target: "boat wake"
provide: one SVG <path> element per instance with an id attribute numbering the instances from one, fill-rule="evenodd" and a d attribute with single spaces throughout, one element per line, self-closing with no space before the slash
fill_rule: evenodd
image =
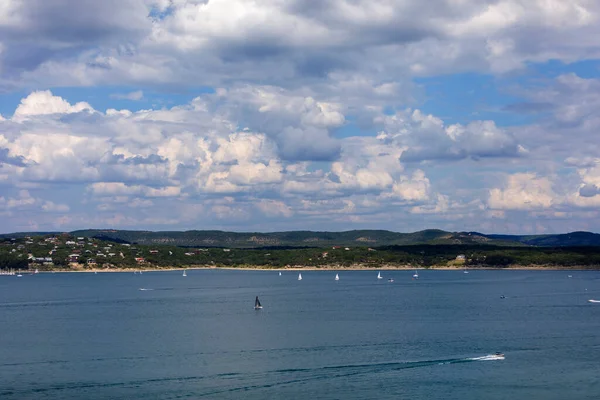
<path id="1" fill-rule="evenodd" d="M 497 360 L 504 360 L 504 355 L 492 354 L 478 357 L 415 361 L 403 361 L 382 363 L 354 364 L 308 368 L 298 368 L 269 370 L 247 373 L 231 371 L 224 373 L 209 375 L 169 377 L 131 380 L 112 382 L 67 382 L 50 386 L 38 385 L 28 389 L 12 387 L 4 388 L 0 393 L 0 397 L 11 396 L 16 399 L 24 398 L 33 393 L 39 395 L 40 393 L 57 392 L 68 393 L 72 391 L 77 392 L 83 389 L 91 389 L 100 390 L 108 388 L 156 385 L 169 385 L 175 382 L 188 382 L 210 381 L 214 386 L 195 393 L 196 397 L 211 397 L 228 393 L 245 392 L 265 389 L 287 385 L 301 384 L 312 381 L 326 380 L 353 376 L 383 373 L 407 369 L 452 364 Z M 63 363 L 69 363 L 69 361 L 57 361 Z"/>
<path id="2" fill-rule="evenodd" d="M 471 358 L 468 360 L 475 361 L 487 361 L 504 360 L 506 356 L 502 355 L 486 355 L 486 356 Z"/>

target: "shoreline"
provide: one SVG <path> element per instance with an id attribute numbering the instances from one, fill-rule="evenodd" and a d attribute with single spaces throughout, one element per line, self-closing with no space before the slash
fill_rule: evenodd
<path id="1" fill-rule="evenodd" d="M 544 266 L 532 265 L 530 266 L 518 265 L 503 267 L 481 267 L 473 266 L 469 267 L 459 266 L 446 266 L 416 267 L 408 265 L 403 265 L 395 266 L 388 265 L 377 268 L 360 266 L 351 266 L 347 267 L 331 266 L 317 267 L 307 266 L 275 267 L 257 266 L 235 267 L 193 266 L 184 267 L 126 268 L 100 269 L 59 269 L 43 271 L 39 271 L 40 274 L 55 273 L 130 273 L 172 271 L 195 270 L 207 270 L 274 271 L 282 272 L 287 271 L 292 271 L 296 272 L 301 271 L 411 271 L 415 270 L 422 271 L 432 270 L 449 271 L 458 271 L 467 270 L 471 271 L 482 270 L 525 270 L 529 271 L 534 270 L 561 271 L 600 271 L 600 266 L 589 267 L 583 266 Z M 21 271 L 20 273 L 30 274 L 33 271 Z"/>

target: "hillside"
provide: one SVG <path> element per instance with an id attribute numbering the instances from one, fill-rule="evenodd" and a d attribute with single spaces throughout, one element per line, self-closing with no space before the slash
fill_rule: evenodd
<path id="1" fill-rule="evenodd" d="M 568 246 L 600 246 L 600 234 L 579 231 L 563 234 L 541 235 L 526 235 L 522 236 L 512 235 L 485 235 L 489 238 L 495 240 L 504 240 L 520 242 L 526 245 L 535 246 L 548 247 L 557 246 L 561 247 Z"/>
<path id="2" fill-rule="evenodd" d="M 148 245 L 200 246 L 209 247 L 251 248 L 270 247 L 318 247 L 341 246 L 356 246 L 371 247 L 389 245 L 444 244 L 484 244 L 507 245 L 521 245 L 517 242 L 503 239 L 490 239 L 480 234 L 466 233 L 453 233 L 440 230 L 427 230 L 411 233 L 400 233 L 383 230 L 359 230 L 340 232 L 295 231 L 266 233 L 244 233 L 217 231 L 187 231 L 183 232 L 171 231 L 160 232 L 144 231 L 100 230 L 83 230 L 71 232 L 73 236 L 90 237 L 106 240 Z"/>
<path id="3" fill-rule="evenodd" d="M 546 268 L 571 268 L 600 269 L 600 247 L 563 247 L 497 246 L 485 244 L 448 244 L 396 245 L 375 247 L 355 246 L 350 247 L 333 246 L 329 248 L 310 247 L 306 248 L 290 247 L 241 249 L 237 248 L 187 248 L 170 245 L 159 246 L 111 242 L 95 238 L 74 237 L 67 234 L 0 239 L 0 272 L 23 271 L 52 271 L 56 270 L 75 271 L 169 268 L 207 267 L 272 268 L 298 267 L 319 268 L 419 268 L 423 267 L 480 268 L 506 268 L 512 266 L 522 266 Z"/>
<path id="4" fill-rule="evenodd" d="M 511 235 L 483 234 L 476 232 L 449 232 L 433 229 L 409 233 L 401 233 L 384 230 L 358 230 L 339 232 L 296 231 L 263 233 L 230 232 L 211 230 L 171 231 L 146 231 L 90 229 L 70 232 L 70 236 L 92 238 L 114 242 L 157 246 L 162 245 L 193 247 L 219 247 L 242 248 L 355 246 L 367 247 L 417 245 L 423 244 L 438 245 L 477 245 L 554 247 L 577 246 L 600 246 L 600 234 L 588 232 L 575 232 L 563 234 L 533 235 Z M 22 238 L 27 236 L 59 234 L 59 232 L 23 232 L 0 235 L 0 238 Z"/>

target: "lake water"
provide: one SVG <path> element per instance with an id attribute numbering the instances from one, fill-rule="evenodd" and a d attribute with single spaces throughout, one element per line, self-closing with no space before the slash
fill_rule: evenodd
<path id="1" fill-rule="evenodd" d="M 383 271 L 384 280 L 377 280 L 375 271 L 341 271 L 338 283 L 332 271 L 305 271 L 301 282 L 294 272 L 211 270 L 189 270 L 186 278 L 179 272 L 38 274 L 21 277 L 0 276 L 0 399 L 309 399 L 600 399 L 600 305 L 586 302 L 591 298 L 600 299 L 600 272 L 530 271 L 421 271 L 419 281 L 412 280 L 412 271 Z M 505 352 L 506 360 L 485 361 L 471 360 L 498 351 Z M 265 309 L 254 311 L 254 296 L 259 295 Z"/>

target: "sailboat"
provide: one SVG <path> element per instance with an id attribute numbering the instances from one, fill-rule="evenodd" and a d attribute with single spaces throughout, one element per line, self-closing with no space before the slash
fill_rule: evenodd
<path id="1" fill-rule="evenodd" d="M 279 276 L 283 275 L 281 274 L 283 273 L 279 272 Z"/>
<path id="2" fill-rule="evenodd" d="M 186 269 L 185 271 L 184 269 L 183 274 L 182 276 L 185 277 L 187 276 Z"/>
<path id="3" fill-rule="evenodd" d="M 413 279 L 418 279 L 419 277 L 417 270 L 415 270 L 415 273 L 413 275 Z"/>
<path id="4" fill-rule="evenodd" d="M 336 273 L 335 277 L 335 281 L 339 281 L 339 279 L 340 279 L 338 274 Z"/>
<path id="5" fill-rule="evenodd" d="M 380 272 L 378 272 L 377 279 L 383 279 Z"/>
<path id="6" fill-rule="evenodd" d="M 302 276 L 301 273 L 299 273 L 298 278 L 299 281 L 302 280 Z"/>
<path id="7" fill-rule="evenodd" d="M 463 272 L 464 274 L 468 274 L 469 272 L 465 269 Z"/>
<path id="8" fill-rule="evenodd" d="M 39 270 L 37 269 L 35 269 L 34 274 L 38 274 L 39 272 Z"/>
<path id="9" fill-rule="evenodd" d="M 254 309 L 257 310 L 261 309 L 263 308 L 259 300 L 258 296 L 256 296 Z"/>

